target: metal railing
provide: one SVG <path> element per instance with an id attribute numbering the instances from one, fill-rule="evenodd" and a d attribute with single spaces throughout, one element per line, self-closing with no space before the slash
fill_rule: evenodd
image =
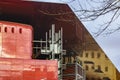
<path id="1" fill-rule="evenodd" d="M 77 63 L 64 64 L 63 63 L 64 68 L 63 66 L 64 69 L 63 74 L 63 80 L 66 79 L 64 80 L 71 78 L 69 79 L 78 80 L 86 80 L 85 75 L 86 75 L 84 70 L 81 65 L 76 62 Z"/>
<path id="2" fill-rule="evenodd" d="M 76 68 L 75 71 L 76 69 L 75 73 L 76 71 L 76 79 L 74 80 L 85 80 L 85 72 L 81 65 L 76 62 L 75 64 Z"/>

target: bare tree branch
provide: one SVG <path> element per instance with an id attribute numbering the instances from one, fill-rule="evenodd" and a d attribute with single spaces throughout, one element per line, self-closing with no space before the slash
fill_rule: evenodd
<path id="1" fill-rule="evenodd" d="M 70 6 L 74 9 L 73 10 L 78 16 L 81 21 L 92 21 L 97 19 L 102 16 L 107 15 L 111 13 L 111 16 L 109 16 L 109 20 L 107 21 L 102 25 L 100 27 L 96 33 L 95 31 L 95 35 L 96 37 L 102 34 L 103 34 L 103 32 L 107 31 L 108 32 L 104 34 L 109 34 L 110 34 L 116 31 L 120 30 L 120 29 L 119 25 L 118 28 L 111 30 L 109 30 L 109 28 L 112 24 L 113 23 L 117 20 L 118 20 L 118 19 L 120 15 L 120 0 L 84 0 L 84 2 L 83 4 L 83 0 L 59 0 L 65 2 L 69 4 L 74 3 L 75 1 L 79 4 L 78 5 L 77 7 L 72 5 Z M 54 12 L 52 13 L 48 11 L 40 10 L 38 11 L 43 14 L 52 16 L 56 16 L 56 20 L 64 21 L 73 22 L 75 21 L 71 20 L 73 18 L 69 18 L 69 16 L 67 16 L 68 14 L 72 16 L 72 12 L 64 11 L 61 10 L 63 9 L 59 9 L 62 11 L 56 12 Z M 68 18 L 62 18 L 66 16 Z M 60 16 L 62 17 L 59 17 Z"/>
<path id="2" fill-rule="evenodd" d="M 113 15 L 111 19 L 103 29 L 96 33 L 96 37 L 103 33 L 110 25 L 114 20 L 116 15 L 119 10 L 118 8 L 115 13 Z"/>
<path id="3" fill-rule="evenodd" d="M 102 33 L 106 31 L 107 33 L 104 34 L 110 34 L 116 31 L 120 30 L 120 29 L 119 25 L 118 28 L 111 30 L 109 30 L 109 28 L 112 24 L 113 23 L 117 20 L 120 15 L 120 0 L 85 0 L 84 2 L 85 4 L 81 3 L 81 0 L 76 0 L 79 4 L 79 8 L 75 9 L 74 12 L 76 12 L 78 15 L 80 20 L 83 21 L 91 21 L 95 20 L 104 15 L 112 14 L 113 15 L 109 16 L 109 20 L 104 23 L 98 30 L 95 34 L 96 37 L 102 34 Z M 85 3 L 86 4 L 88 5 L 86 7 Z"/>

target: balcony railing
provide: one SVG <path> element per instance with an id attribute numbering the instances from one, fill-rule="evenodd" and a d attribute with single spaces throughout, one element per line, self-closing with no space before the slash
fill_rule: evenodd
<path id="1" fill-rule="evenodd" d="M 63 76 L 63 80 L 85 80 L 85 72 L 81 65 L 77 63 L 73 63 L 69 64 L 64 64 L 64 65 L 63 69 L 64 67 L 63 71 L 63 75 L 61 76 Z"/>

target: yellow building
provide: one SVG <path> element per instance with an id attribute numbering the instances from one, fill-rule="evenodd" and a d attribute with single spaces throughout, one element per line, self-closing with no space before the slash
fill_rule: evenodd
<path id="1" fill-rule="evenodd" d="M 103 51 L 99 50 L 92 50 L 94 51 L 90 50 L 86 50 L 85 52 L 84 50 L 82 54 L 80 54 L 79 59 L 80 59 L 83 66 L 86 71 L 86 80 L 120 80 L 120 78 L 119 78 L 120 76 L 119 72 L 118 72 L 112 63 L 107 57 L 104 53 Z"/>

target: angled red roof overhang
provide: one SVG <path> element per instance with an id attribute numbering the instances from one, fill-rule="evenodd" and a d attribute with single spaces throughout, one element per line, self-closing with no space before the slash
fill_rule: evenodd
<path id="1" fill-rule="evenodd" d="M 73 43 L 71 44 L 74 44 L 81 43 L 83 38 L 83 33 L 82 35 L 83 27 L 83 26 L 81 22 L 77 19 L 76 15 L 75 15 L 67 4 L 56 3 L 40 2 L 25 1 L 17 0 L 11 0 L 13 1 L 7 0 L 3 0 L 1 1 L 0 2 L 0 20 L 10 21 L 22 23 L 28 24 L 33 26 L 34 30 L 34 39 L 39 39 L 44 38 L 44 34 L 50 29 L 52 24 L 55 24 L 56 26 L 56 30 L 57 30 L 61 27 L 63 27 L 64 33 L 63 31 L 64 36 L 63 37 L 65 46 L 67 44 Z"/>

